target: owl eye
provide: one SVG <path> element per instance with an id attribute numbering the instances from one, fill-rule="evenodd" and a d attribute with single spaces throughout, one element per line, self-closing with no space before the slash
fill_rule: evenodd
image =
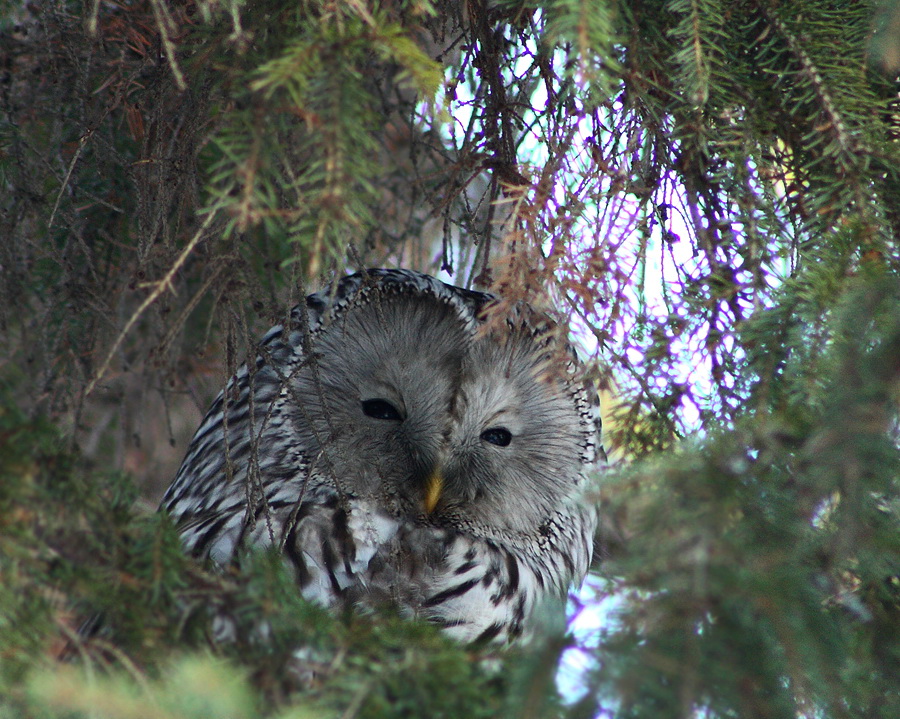
<path id="1" fill-rule="evenodd" d="M 480 435 L 481 439 L 497 446 L 504 447 L 510 445 L 512 438 L 512 434 L 505 428 L 499 427 L 486 430 Z"/>
<path id="2" fill-rule="evenodd" d="M 398 409 L 386 400 L 380 399 L 362 400 L 362 408 L 365 415 L 376 419 L 385 420 L 402 421 L 403 418 Z"/>

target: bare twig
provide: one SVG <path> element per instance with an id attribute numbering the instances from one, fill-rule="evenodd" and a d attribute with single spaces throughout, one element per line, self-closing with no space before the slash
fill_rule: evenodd
<path id="1" fill-rule="evenodd" d="M 111 363 L 113 357 L 127 334 L 141 316 L 163 293 L 166 289 L 170 289 L 175 275 L 186 261 L 188 257 L 205 236 L 205 232 L 213 222 L 218 208 L 214 207 L 209 212 L 202 225 L 191 239 L 163 278 L 155 283 L 153 289 L 134 313 L 129 319 L 112 346 L 100 368 L 89 384 L 84 394 L 85 398 L 91 394 Z"/>
<path id="2" fill-rule="evenodd" d="M 78 160 L 87 141 L 90 137 L 93 131 L 89 131 L 79 139 L 79 144 L 73 156 L 56 198 L 48 223 L 48 231 L 52 228 L 62 197 L 68 185 L 73 172 Z"/>

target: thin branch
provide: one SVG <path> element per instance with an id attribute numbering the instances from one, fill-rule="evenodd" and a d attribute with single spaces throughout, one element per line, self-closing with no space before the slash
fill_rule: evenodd
<path id="1" fill-rule="evenodd" d="M 97 373 L 86 389 L 83 397 L 87 398 L 91 394 L 111 363 L 113 357 L 129 331 L 143 314 L 167 289 L 171 289 L 174 276 L 186 261 L 188 257 L 205 236 L 205 232 L 211 224 L 216 215 L 217 207 L 213 207 L 200 227 L 181 253 L 165 276 L 159 281 L 155 283 L 152 291 L 129 319 L 114 343 Z"/>
<path id="2" fill-rule="evenodd" d="M 78 160 L 87 141 L 94 132 L 90 130 L 79 139 L 79 144 L 73 156 L 56 198 L 48 223 L 48 231 L 52 228 L 62 197 L 68 185 L 73 172 Z"/>

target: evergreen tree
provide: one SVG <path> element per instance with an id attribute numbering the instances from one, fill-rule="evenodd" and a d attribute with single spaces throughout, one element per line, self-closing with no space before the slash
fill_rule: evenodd
<path id="1" fill-rule="evenodd" d="M 900 393 L 900 4 L 894 0 L 465 0 L 140 0 L 22 3 L 5 1 L 0 14 L 0 717 L 400 716 L 867 717 L 900 717 L 900 517 L 897 407 Z M 387 617 L 335 617 L 302 602 L 272 556 L 220 576 L 183 558 L 174 530 L 153 510 L 207 404 L 264 331 L 324 277 L 365 266 L 405 266 L 561 309 L 591 359 L 607 401 L 605 441 L 616 462 L 597 481 L 603 519 L 595 573 L 567 637 L 550 633 L 525 649 L 456 647 L 430 628 Z M 235 641 L 212 642 L 215 610 L 235 618 Z M 583 668 L 561 694 L 557 681 L 561 660 Z M 94 633 L 78 634 L 83 619 L 103 616 Z"/>

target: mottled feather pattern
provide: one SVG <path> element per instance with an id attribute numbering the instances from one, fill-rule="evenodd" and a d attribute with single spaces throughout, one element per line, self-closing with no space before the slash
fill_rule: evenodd
<path id="1" fill-rule="evenodd" d="M 584 490 L 599 460 L 596 405 L 578 380 L 575 354 L 569 354 L 556 376 L 546 376 L 548 319 L 526 307 L 507 316 L 504 333 L 485 326 L 485 309 L 495 300 L 492 295 L 449 286 L 427 275 L 405 270 L 371 270 L 344 278 L 293 310 L 289 329 L 277 325 L 263 337 L 254 366 L 240 368 L 205 416 L 162 503 L 181 531 L 187 550 L 225 566 L 247 547 L 275 546 L 282 552 L 303 596 L 323 604 L 363 608 L 389 603 L 410 616 L 429 619 L 457 639 L 509 641 L 526 633 L 537 606 L 546 600 L 560 600 L 572 584 L 581 582 L 590 563 L 596 514 Z"/>

